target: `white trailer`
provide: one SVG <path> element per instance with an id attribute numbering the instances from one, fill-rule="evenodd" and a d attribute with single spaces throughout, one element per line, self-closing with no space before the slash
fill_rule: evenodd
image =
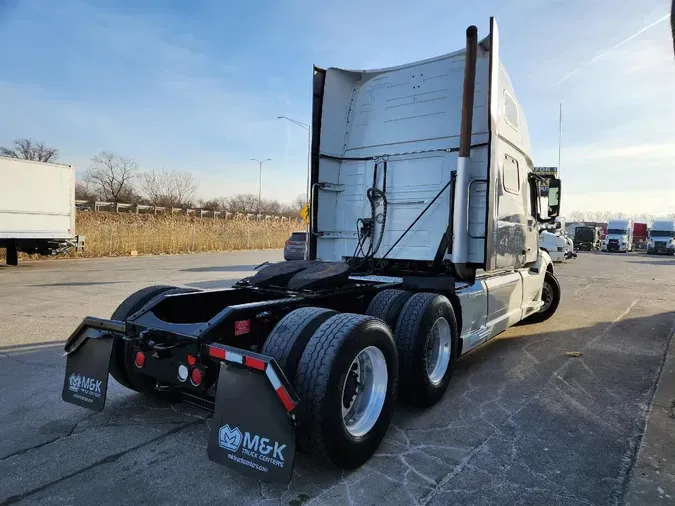
<path id="1" fill-rule="evenodd" d="M 82 247 L 84 239 L 75 234 L 75 166 L 52 163 L 47 163 L 0 156 L 0 247 L 7 250 L 7 265 L 17 265 L 17 252 L 22 252 L 49 255 L 56 254 L 72 247 Z"/>

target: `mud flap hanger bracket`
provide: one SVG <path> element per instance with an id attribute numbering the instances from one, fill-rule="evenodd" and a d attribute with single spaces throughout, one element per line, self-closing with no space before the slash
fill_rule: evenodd
<path id="1" fill-rule="evenodd" d="M 86 317 L 66 341 L 64 348 L 64 356 L 72 354 L 86 342 L 90 338 L 96 338 L 107 337 L 106 331 L 116 333 L 124 333 L 126 329 L 126 323 L 121 321 L 104 319 L 92 317 Z M 94 333 L 86 331 L 89 329 L 100 331 Z"/>
<path id="2" fill-rule="evenodd" d="M 287 413 L 294 419 L 294 413 L 299 403 L 299 399 L 275 359 L 268 356 L 220 344 L 211 344 L 207 346 L 208 350 L 208 356 L 212 359 L 220 360 L 228 365 L 238 366 L 260 371 L 264 373 L 268 381 L 277 395 Z"/>

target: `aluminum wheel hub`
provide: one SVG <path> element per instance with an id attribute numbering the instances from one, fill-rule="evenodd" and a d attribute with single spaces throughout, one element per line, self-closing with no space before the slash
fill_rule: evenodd
<path id="1" fill-rule="evenodd" d="M 553 292 L 551 287 L 548 282 L 544 282 L 542 289 L 542 300 L 544 304 L 540 310 L 540 312 L 546 311 L 551 305 L 553 301 Z"/>
<path id="2" fill-rule="evenodd" d="M 370 346 L 361 351 L 353 361 L 342 388 L 342 417 L 344 426 L 352 436 L 359 437 L 368 433 L 375 426 L 383 407 L 387 392 L 388 378 L 387 363 L 383 353 L 378 347 Z"/>
<path id="3" fill-rule="evenodd" d="M 440 317 L 433 323 L 427 343 L 426 358 L 426 370 L 429 381 L 435 385 L 440 384 L 448 369 L 451 357 L 451 332 L 449 323 L 446 318 Z"/>

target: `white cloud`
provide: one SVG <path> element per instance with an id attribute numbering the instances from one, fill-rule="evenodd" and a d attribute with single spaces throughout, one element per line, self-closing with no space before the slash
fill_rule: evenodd
<path id="1" fill-rule="evenodd" d="M 562 202 L 562 214 L 569 214 L 575 211 L 592 212 L 621 212 L 633 214 L 644 213 L 657 216 L 675 213 L 675 189 L 665 189 L 663 190 L 608 192 L 598 192 L 579 194 L 568 194 L 563 191 Z"/>

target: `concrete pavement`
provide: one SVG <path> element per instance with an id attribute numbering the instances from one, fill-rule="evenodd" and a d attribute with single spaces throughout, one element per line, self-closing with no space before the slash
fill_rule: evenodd
<path id="1" fill-rule="evenodd" d="M 0 268 L 0 437 L 0 504 L 175 504 L 215 502 L 229 504 L 571 504 L 656 504 L 669 504 L 675 496 L 675 480 L 665 463 L 644 481 L 638 473 L 673 439 L 667 409 L 672 389 L 656 390 L 675 322 L 675 297 L 666 287 L 675 285 L 675 263 L 672 258 L 585 253 L 557 269 L 564 296 L 555 318 L 541 324 L 517 326 L 462 359 L 444 399 L 432 409 L 421 411 L 399 407 L 383 446 L 364 467 L 348 473 L 325 468 L 301 453 L 297 458 L 293 481 L 287 486 L 263 484 L 244 478 L 208 460 L 205 452 L 210 414 L 188 405 L 165 405 L 127 391 L 112 381 L 105 411 L 94 414 L 60 401 L 64 369 L 61 343 L 86 315 L 108 317 L 126 295 L 151 283 L 204 287 L 226 286 L 264 261 L 281 259 L 281 252 L 248 252 L 223 254 L 23 263 L 17 268 Z M 566 356 L 567 351 L 581 351 L 579 358 Z"/>

